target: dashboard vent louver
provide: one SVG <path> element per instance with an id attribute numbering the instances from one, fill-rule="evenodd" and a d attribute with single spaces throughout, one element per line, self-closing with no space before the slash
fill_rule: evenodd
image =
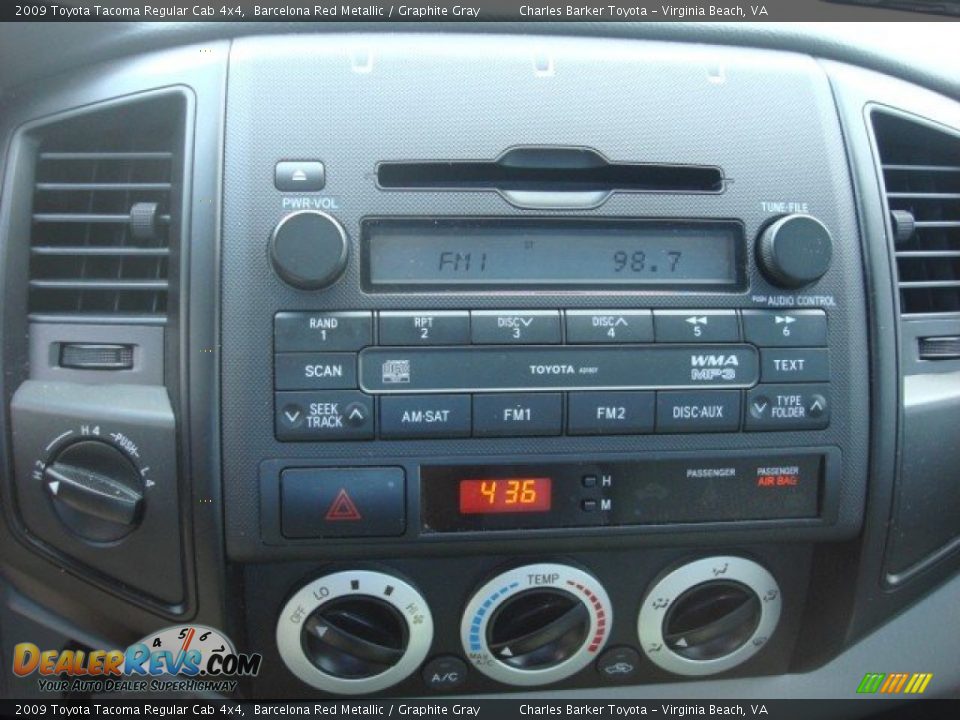
<path id="1" fill-rule="evenodd" d="M 96 318 L 119 322 L 163 322 L 167 315 L 174 255 L 178 252 L 180 198 L 182 190 L 185 105 L 181 94 L 166 94 L 89 111 L 44 127 L 35 133 L 36 153 L 30 245 L 29 304 L 31 318 L 81 322 Z"/>
<path id="2" fill-rule="evenodd" d="M 918 119 L 911 119 L 891 112 L 873 110 L 872 121 L 882 169 L 887 206 L 894 235 L 901 314 L 960 312 L 960 136 Z"/>

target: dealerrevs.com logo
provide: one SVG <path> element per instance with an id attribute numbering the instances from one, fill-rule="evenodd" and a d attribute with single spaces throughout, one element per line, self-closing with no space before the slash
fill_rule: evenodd
<path id="1" fill-rule="evenodd" d="M 258 675 L 262 659 L 260 654 L 237 653 L 231 640 L 218 630 L 201 625 L 170 626 L 146 637 L 124 649 L 68 650 L 42 650 L 35 644 L 26 642 L 15 645 L 12 667 L 13 673 L 21 678 L 37 674 L 39 690 L 49 692 L 188 692 L 192 691 L 231 692 L 237 687 L 237 677 Z"/>

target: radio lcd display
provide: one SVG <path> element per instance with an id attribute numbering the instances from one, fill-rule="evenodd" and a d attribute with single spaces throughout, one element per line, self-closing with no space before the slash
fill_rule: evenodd
<path id="1" fill-rule="evenodd" d="M 364 222 L 367 281 L 373 288 L 490 287 L 644 287 L 651 286 L 717 288 L 738 286 L 741 278 L 740 251 L 744 239 L 739 223 L 686 221 L 669 222 L 626 220 L 579 221 L 544 219 L 466 220 L 377 219 Z"/>

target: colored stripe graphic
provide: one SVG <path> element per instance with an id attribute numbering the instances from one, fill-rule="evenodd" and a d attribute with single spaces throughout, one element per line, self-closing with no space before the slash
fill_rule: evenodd
<path id="1" fill-rule="evenodd" d="M 877 692 L 883 679 L 885 678 L 885 674 L 881 673 L 867 673 L 864 677 L 857 689 L 856 693 L 871 694 Z"/>
<path id="2" fill-rule="evenodd" d="M 860 694 L 872 694 L 876 693 L 887 694 L 923 694 L 933 677 L 932 673 L 866 673 L 855 691 Z"/>

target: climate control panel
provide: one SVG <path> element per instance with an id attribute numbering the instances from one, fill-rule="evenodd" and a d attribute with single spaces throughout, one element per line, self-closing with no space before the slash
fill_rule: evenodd
<path id="1" fill-rule="evenodd" d="M 546 686 L 584 674 L 607 683 L 682 676 L 705 676 L 732 670 L 768 649 L 781 623 L 782 589 L 774 575 L 758 560 L 734 554 L 692 558 L 669 564 L 642 586 L 611 593 L 591 570 L 576 563 L 549 561 L 507 565 L 472 586 L 461 604 L 450 602 L 449 589 L 433 584 L 429 593 L 415 586 L 416 580 L 389 572 L 369 570 L 340 570 L 323 576 L 295 590 L 282 605 L 276 627 L 275 644 L 286 668 L 303 683 L 328 693 L 349 695 L 382 691 L 419 678 L 429 691 L 453 690 L 471 679 L 501 686 L 526 687 Z"/>

